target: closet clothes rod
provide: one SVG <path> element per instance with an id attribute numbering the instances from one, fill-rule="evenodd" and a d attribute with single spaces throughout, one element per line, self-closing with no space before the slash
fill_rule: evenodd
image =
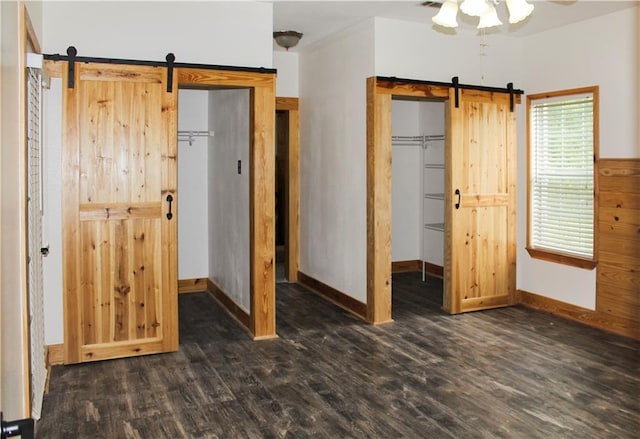
<path id="1" fill-rule="evenodd" d="M 178 130 L 178 142 L 188 142 L 190 146 L 192 146 L 195 138 L 198 137 L 213 137 L 213 131 L 194 131 Z"/>
<path id="2" fill-rule="evenodd" d="M 422 136 L 392 136 L 392 146 L 421 146 L 426 149 L 428 142 L 445 140 L 445 135 L 424 135 Z"/>
<path id="3" fill-rule="evenodd" d="M 423 136 L 392 136 L 392 141 L 401 141 L 416 142 L 436 140 L 442 140 L 446 139 L 444 135 L 425 135 Z"/>

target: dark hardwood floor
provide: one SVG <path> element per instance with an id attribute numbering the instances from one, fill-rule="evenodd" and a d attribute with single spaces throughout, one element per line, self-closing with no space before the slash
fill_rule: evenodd
<path id="1" fill-rule="evenodd" d="M 37 438 L 400 438 L 636 438 L 640 429 L 640 343 L 520 307 L 450 316 L 440 311 L 441 281 L 431 278 L 423 285 L 417 272 L 394 275 L 394 324 L 370 326 L 296 285 L 277 284 L 278 340 L 254 342 L 205 292 L 180 296 L 180 351 L 176 353 L 53 368 L 49 393 L 45 396 L 42 419 L 37 423 Z"/>

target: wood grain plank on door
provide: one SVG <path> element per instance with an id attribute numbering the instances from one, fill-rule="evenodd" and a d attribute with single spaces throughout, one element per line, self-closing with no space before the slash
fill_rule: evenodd
<path id="1" fill-rule="evenodd" d="M 138 339 L 142 339 L 146 337 L 146 321 L 145 298 L 145 272 L 147 268 L 145 261 L 146 251 L 145 241 L 146 237 L 145 230 L 146 220 L 141 219 L 133 223 L 133 240 L 131 252 L 133 261 L 132 268 L 133 285 L 131 303 L 134 311 L 132 314 L 133 333 L 131 338 Z"/>
<path id="2" fill-rule="evenodd" d="M 152 136 L 148 145 L 157 145 L 157 157 L 161 164 L 161 179 L 158 183 L 162 188 L 160 200 L 163 206 L 163 210 L 157 230 L 158 236 L 156 242 L 160 265 L 154 281 L 161 282 L 160 287 L 157 291 L 162 291 L 162 295 L 155 298 L 155 316 L 150 322 L 153 328 L 152 332 L 163 339 L 163 351 L 176 351 L 179 345 L 178 322 L 178 295 L 177 288 L 178 280 L 177 239 L 177 214 L 179 201 L 177 197 L 177 112 L 178 84 L 175 80 L 170 93 L 163 93 L 159 88 L 157 93 L 161 93 L 160 102 L 161 111 L 157 120 L 158 124 L 163 127 L 164 131 L 154 130 L 145 134 Z M 167 90 L 166 77 L 163 76 L 162 90 Z M 173 200 L 170 204 L 167 200 L 168 195 L 172 196 Z M 170 207 L 173 216 L 170 220 L 168 215 Z M 153 153 L 148 157 L 153 160 Z"/>
<path id="3" fill-rule="evenodd" d="M 109 244 L 110 234 L 110 227 L 108 221 L 101 221 L 97 223 L 96 232 L 96 241 L 99 251 L 96 257 L 97 277 L 99 309 L 96 318 L 96 324 L 98 335 L 97 343 L 108 343 L 113 341 L 113 335 L 111 329 L 111 323 L 113 320 L 114 311 L 113 302 L 113 281 L 112 274 L 110 269 L 112 252 Z"/>
<path id="4" fill-rule="evenodd" d="M 89 203 L 81 204 L 79 208 L 79 221 L 104 220 L 122 220 L 136 218 L 156 218 L 160 216 L 162 211 L 162 206 L 160 202 L 155 202 L 151 203 Z"/>
<path id="5" fill-rule="evenodd" d="M 63 128 L 62 169 L 63 174 L 62 189 L 62 222 L 63 234 L 62 238 L 63 268 L 63 282 L 64 330 L 64 363 L 74 363 L 80 361 L 79 354 L 82 335 L 80 302 L 81 298 L 80 285 L 80 269 L 81 251 L 76 241 L 80 233 L 80 225 L 75 210 L 69 206 L 75 206 L 79 201 L 80 194 L 78 182 L 80 178 L 80 166 L 78 122 L 78 88 L 73 88 L 63 94 L 63 107 L 62 124 Z M 62 84 L 68 83 L 68 69 L 64 68 L 62 72 Z M 77 80 L 78 71 L 75 71 L 74 80 Z"/>
<path id="6" fill-rule="evenodd" d="M 81 223 L 81 247 L 83 264 L 79 268 L 82 273 L 81 277 L 83 281 L 81 284 L 81 304 L 80 304 L 82 319 L 81 319 L 83 343 L 88 343 L 92 344 L 97 342 L 98 338 L 96 334 L 98 321 L 96 321 L 97 311 L 96 303 L 98 299 L 96 293 L 100 282 L 98 268 L 96 263 L 97 255 L 96 237 L 94 228 L 89 226 L 85 223 Z"/>
<path id="7" fill-rule="evenodd" d="M 160 293 L 162 286 L 160 282 L 161 277 L 159 273 L 163 268 L 163 260 L 161 253 L 160 237 L 162 233 L 161 219 L 147 220 L 145 223 L 145 240 L 146 244 L 144 258 L 145 287 L 144 294 L 145 323 L 146 331 L 145 336 L 149 338 L 160 338 L 164 335 L 163 330 L 166 331 L 166 326 L 161 326 L 160 321 L 161 317 L 167 312 L 163 307 L 162 297 Z"/>
<path id="8" fill-rule="evenodd" d="M 113 286 L 114 318 L 113 324 L 114 336 L 113 341 L 124 341 L 129 340 L 129 295 L 131 292 L 131 287 L 130 280 L 128 275 L 131 269 L 129 262 L 129 223 L 124 221 L 110 221 L 111 228 L 110 241 L 113 246 L 113 252 L 114 282 Z"/>

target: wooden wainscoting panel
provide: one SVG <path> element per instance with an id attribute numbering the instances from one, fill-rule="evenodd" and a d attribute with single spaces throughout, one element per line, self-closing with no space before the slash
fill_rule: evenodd
<path id="1" fill-rule="evenodd" d="M 607 289 L 625 289 L 631 291 L 635 290 L 640 295 L 640 274 L 639 265 L 628 259 L 619 258 L 621 259 L 615 263 L 600 263 L 598 267 L 598 281 L 600 285 L 610 287 Z"/>
<path id="2" fill-rule="evenodd" d="M 323 298 L 350 312 L 363 320 L 367 320 L 367 305 L 324 283 L 301 272 L 298 272 L 298 282 Z"/>
<path id="3" fill-rule="evenodd" d="M 207 278 L 195 278 L 193 279 L 184 279 L 178 280 L 178 290 L 179 294 L 186 293 L 203 292 L 208 290 Z"/>
<path id="4" fill-rule="evenodd" d="M 598 221 L 599 231 L 597 240 L 599 263 L 597 270 L 596 293 L 596 313 L 618 328 L 622 328 L 624 334 L 636 338 L 640 338 L 640 159 L 601 159 L 599 165 Z"/>
<path id="5" fill-rule="evenodd" d="M 619 317 L 630 320 L 637 320 L 640 315 L 640 303 L 633 299 L 633 295 L 639 294 L 637 289 L 627 288 L 623 288 L 603 282 L 598 284 L 597 311 L 610 315 Z"/>

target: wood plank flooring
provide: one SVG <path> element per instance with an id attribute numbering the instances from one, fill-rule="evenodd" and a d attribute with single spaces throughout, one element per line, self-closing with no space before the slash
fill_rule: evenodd
<path id="1" fill-rule="evenodd" d="M 520 307 L 450 316 L 441 311 L 440 280 L 432 278 L 421 284 L 419 273 L 394 274 L 394 324 L 369 326 L 297 285 L 277 285 L 278 340 L 255 342 L 204 293 L 180 295 L 180 351 L 176 353 L 53 368 L 37 432 L 39 438 L 491 438 L 632 438 L 640 432 L 640 343 Z"/>

